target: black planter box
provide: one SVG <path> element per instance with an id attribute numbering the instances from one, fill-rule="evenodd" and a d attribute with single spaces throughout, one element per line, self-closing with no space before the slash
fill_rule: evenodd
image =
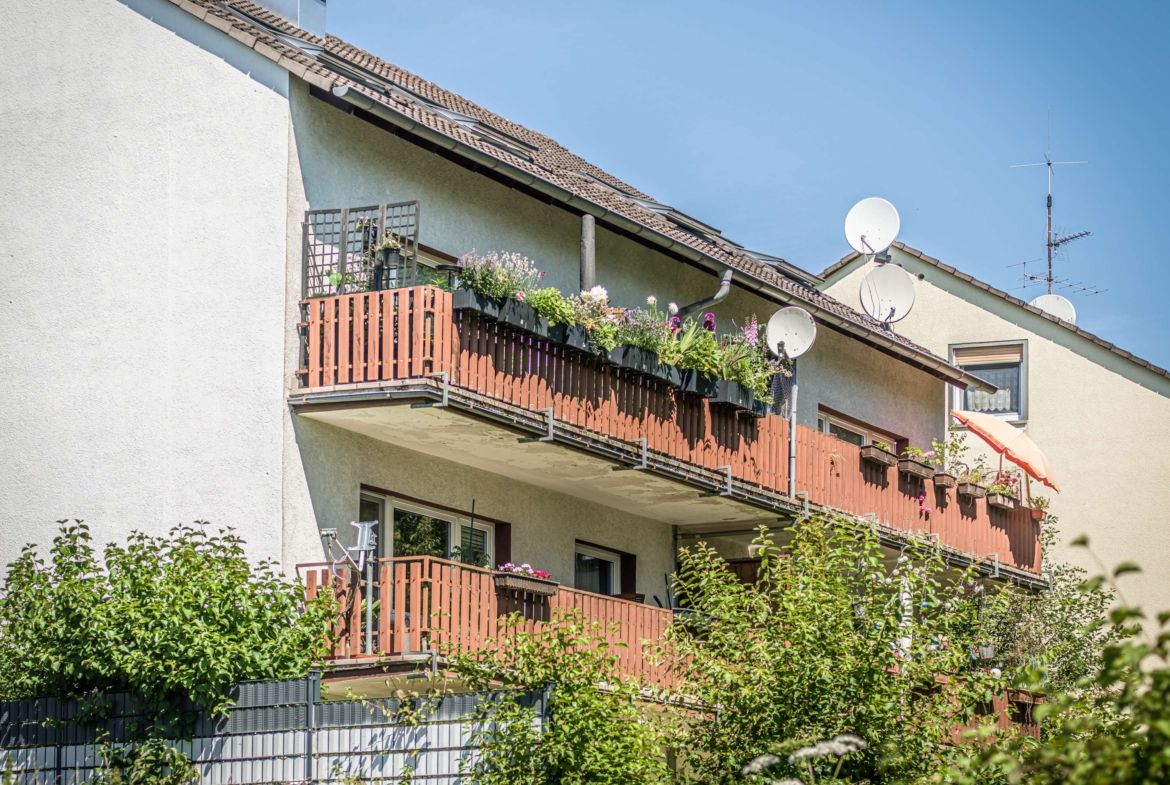
<path id="1" fill-rule="evenodd" d="M 656 352 L 636 346 L 624 345 L 615 348 L 609 352 L 609 359 L 613 364 L 647 376 L 655 376 L 660 364 Z"/>
<path id="2" fill-rule="evenodd" d="M 499 319 L 519 331 L 541 337 L 548 337 L 549 330 L 547 320 L 539 316 L 532 306 L 509 297 L 501 306 Z"/>
<path id="3" fill-rule="evenodd" d="M 588 340 L 588 333 L 585 327 L 580 325 L 572 325 L 559 324 L 549 327 L 549 339 L 581 352 L 592 353 Z"/>
<path id="4" fill-rule="evenodd" d="M 649 376 L 655 380 L 675 388 L 681 386 L 681 371 L 675 366 L 660 362 L 658 362 L 656 367 L 652 371 Z"/>
<path id="5" fill-rule="evenodd" d="M 705 398 L 709 398 L 716 394 L 718 387 L 718 379 L 710 377 L 695 369 L 686 369 L 681 371 L 680 391 L 697 395 Z"/>
<path id="6" fill-rule="evenodd" d="M 491 319 L 498 319 L 500 315 L 501 305 L 499 301 L 476 293 L 470 290 L 458 289 L 453 292 L 452 308 L 456 311 L 473 311 Z"/>
<path id="7" fill-rule="evenodd" d="M 769 402 L 765 400 L 753 400 L 751 412 L 752 416 L 758 418 L 765 417 L 769 412 Z"/>
<path id="8" fill-rule="evenodd" d="M 737 409 L 751 411 L 754 401 L 754 396 L 751 390 L 743 387 L 734 381 L 718 379 L 715 394 L 710 397 L 710 403 L 730 406 Z"/>

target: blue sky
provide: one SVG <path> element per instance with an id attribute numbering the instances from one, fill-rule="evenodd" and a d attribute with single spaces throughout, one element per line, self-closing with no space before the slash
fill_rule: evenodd
<path id="1" fill-rule="evenodd" d="M 1167 304 L 1170 299 L 1170 46 L 1170 3 L 988 2 L 979 3 L 749 2 L 594 2 L 588 3 L 329 0 L 330 32 L 537 131 L 656 198 L 723 230 L 724 235 L 818 273 L 848 251 L 841 229 L 846 211 L 859 198 L 880 194 L 899 207 L 904 242 L 1003 289 L 1018 285 L 1019 262 L 1044 256 L 1044 169 L 1010 169 L 1008 165 L 1043 160 L 1046 144 L 1046 111 L 1051 105 L 1053 157 L 1057 160 L 1089 159 L 1091 165 L 1058 168 L 1054 180 L 1054 223 L 1060 231 L 1092 230 L 1094 236 L 1071 245 L 1056 274 L 1109 290 L 1092 298 L 1070 293 L 1081 326 L 1163 367 L 1170 367 Z"/>

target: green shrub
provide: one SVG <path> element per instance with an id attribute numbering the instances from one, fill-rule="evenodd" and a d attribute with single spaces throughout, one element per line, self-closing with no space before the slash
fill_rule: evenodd
<path id="1" fill-rule="evenodd" d="M 285 580 L 272 562 L 250 563 L 245 557 L 242 540 L 228 530 L 209 535 L 207 523 L 173 528 L 167 536 L 154 537 L 135 531 L 124 544 L 108 544 L 101 559 L 94 551 L 87 525 L 63 522 L 46 563 L 32 544 L 10 565 L 0 596 L 0 699 L 20 699 L 44 696 L 84 698 L 99 712 L 102 692 L 130 691 L 141 696 L 148 715 L 159 724 L 182 719 L 181 708 L 185 698 L 212 714 L 224 714 L 229 703 L 226 689 L 241 680 L 302 678 L 327 649 L 329 624 L 336 611 L 327 593 L 306 604 L 301 585 Z"/>
<path id="2" fill-rule="evenodd" d="M 564 298 L 556 287 L 546 287 L 531 291 L 524 300 L 535 309 L 538 315 L 548 320 L 550 325 L 562 324 L 569 325 L 577 325 L 581 323 L 580 317 L 568 299 Z"/>

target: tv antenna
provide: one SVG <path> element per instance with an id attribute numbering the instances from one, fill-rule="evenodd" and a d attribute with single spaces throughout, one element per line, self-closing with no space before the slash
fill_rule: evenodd
<path id="1" fill-rule="evenodd" d="M 1076 289 L 1089 294 L 1099 294 L 1102 290 L 1076 282 L 1055 278 L 1053 272 L 1053 256 L 1067 244 L 1091 235 L 1090 231 L 1082 231 L 1054 237 L 1052 218 L 1052 183 L 1053 167 L 1059 165 L 1072 165 L 1089 164 L 1088 160 L 1072 161 L 1053 161 L 1051 153 L 1051 112 L 1048 108 L 1048 149 L 1043 162 L 1009 166 L 1012 168 L 1025 168 L 1043 166 L 1047 167 L 1047 220 L 1046 251 L 1047 267 L 1045 275 L 1028 274 L 1027 264 L 1042 260 L 1033 260 L 1010 266 L 1023 266 L 1022 286 L 1017 288 L 1026 288 L 1033 284 L 1043 283 L 1047 285 L 1047 293 L 1052 296 L 1054 284 L 1062 288 Z"/>

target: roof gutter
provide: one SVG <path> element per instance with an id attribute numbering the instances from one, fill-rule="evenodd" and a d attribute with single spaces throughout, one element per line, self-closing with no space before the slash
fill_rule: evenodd
<path id="1" fill-rule="evenodd" d="M 332 89 L 333 95 L 408 132 L 545 194 L 582 212 L 590 214 L 624 231 L 644 238 L 653 243 L 699 264 L 721 277 L 728 267 L 726 263 L 593 202 L 583 199 L 570 191 L 422 124 L 359 90 L 349 86 L 337 86 Z M 783 303 L 798 301 L 819 319 L 865 342 L 907 359 L 958 387 L 972 386 L 984 392 L 994 393 L 998 388 L 934 357 L 925 355 L 895 341 L 882 337 L 879 330 L 868 330 L 814 304 L 755 279 L 746 280 L 747 275 L 740 277 L 740 284 L 771 300 Z"/>

